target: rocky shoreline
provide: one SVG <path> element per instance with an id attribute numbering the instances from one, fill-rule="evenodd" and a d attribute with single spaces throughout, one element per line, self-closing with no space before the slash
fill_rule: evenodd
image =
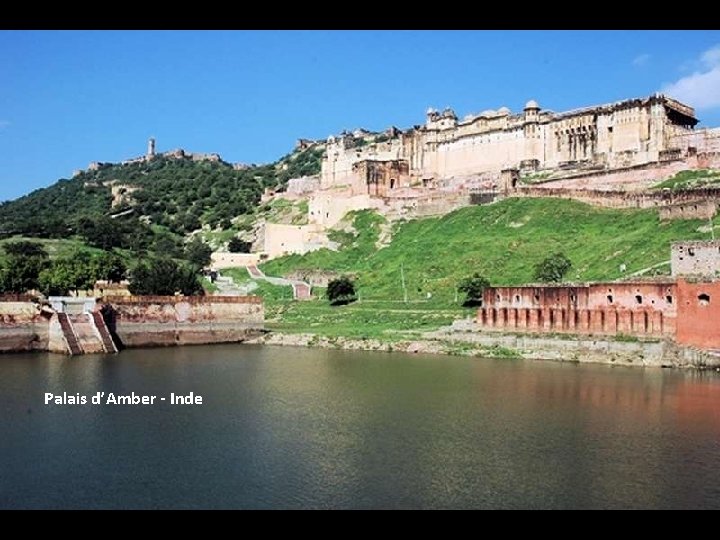
<path id="1" fill-rule="evenodd" d="M 643 341 L 619 341 L 590 336 L 562 337 L 457 331 L 450 328 L 405 338 L 389 339 L 371 339 L 323 336 L 306 333 L 295 334 L 276 332 L 268 332 L 259 337 L 246 341 L 246 343 L 298 347 L 313 347 L 333 349 L 469 356 L 488 358 L 522 359 L 644 367 L 670 367 L 720 370 L 720 356 L 689 347 L 681 347 L 669 340 Z"/>

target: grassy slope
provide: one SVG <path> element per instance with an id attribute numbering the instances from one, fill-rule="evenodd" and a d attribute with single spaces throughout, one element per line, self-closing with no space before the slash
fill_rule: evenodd
<path id="1" fill-rule="evenodd" d="M 429 291 L 432 295 L 431 304 L 448 307 L 454 303 L 456 283 L 463 277 L 477 271 L 487 276 L 494 285 L 522 284 L 532 281 L 533 267 L 548 254 L 555 251 L 562 251 L 574 262 L 568 280 L 612 280 L 668 260 L 670 243 L 673 239 L 708 239 L 708 233 L 699 232 L 697 228 L 707 223 L 697 220 L 660 222 L 655 210 L 622 210 L 595 208 L 579 202 L 554 199 L 508 199 L 492 205 L 467 207 L 442 217 L 411 221 L 401 225 L 387 248 L 376 250 L 374 245 L 381 217 L 369 211 L 357 212 L 355 227 L 360 232 L 352 244 L 337 252 L 322 250 L 302 256 L 294 255 L 273 260 L 261 266 L 268 275 L 280 275 L 297 268 L 319 268 L 356 272 L 360 294 L 366 299 L 402 300 L 400 266 L 404 268 L 409 300 L 425 300 Z M 618 269 L 623 262 L 626 266 L 625 275 Z"/>
<path id="2" fill-rule="evenodd" d="M 671 189 L 675 190 L 688 189 L 717 185 L 720 181 L 720 171 L 703 169 L 697 170 L 688 170 L 682 171 L 660 183 L 654 186 L 654 189 Z"/>
<path id="3" fill-rule="evenodd" d="M 339 251 L 322 250 L 302 256 L 294 255 L 273 260 L 261 266 L 268 275 L 282 275 L 294 269 L 322 268 L 355 274 L 361 300 L 348 306 L 332 307 L 322 298 L 323 290 L 315 289 L 320 299 L 309 302 L 292 302 L 290 287 L 276 287 L 261 281 L 255 293 L 264 296 L 268 328 L 285 332 L 310 332 L 326 336 L 368 337 L 389 340 L 412 337 L 414 333 L 447 325 L 455 319 L 471 316 L 474 310 L 461 307 L 454 289 L 461 278 L 475 271 L 486 274 L 494 285 L 526 283 L 532 281 L 533 266 L 550 252 L 562 249 L 574 263 L 569 280 L 605 280 L 621 278 L 620 263 L 627 264 L 626 274 L 669 260 L 669 245 L 672 240 L 708 238 L 708 234 L 697 230 L 707 222 L 694 220 L 660 223 L 656 210 L 614 210 L 595 208 L 578 202 L 553 199 L 509 199 L 493 205 L 468 207 L 439 218 L 417 220 L 399 224 L 389 247 L 378 250 L 375 245 L 384 218 L 371 211 L 354 212 L 351 216 L 356 233 L 339 232 L 333 236 L 344 245 Z M 408 285 L 408 304 L 402 301 L 400 265 Z M 228 271 L 239 281 L 248 280 L 247 271 L 239 269 Z"/>
<path id="4" fill-rule="evenodd" d="M 6 256 L 5 252 L 1 247 L 7 243 L 22 241 L 28 241 L 40 244 L 48 253 L 51 259 L 70 254 L 77 250 L 86 251 L 96 255 L 102 253 L 102 250 L 89 246 L 79 239 L 45 239 L 29 237 L 14 236 L 6 239 L 0 239 L 0 262 L 4 261 Z"/>

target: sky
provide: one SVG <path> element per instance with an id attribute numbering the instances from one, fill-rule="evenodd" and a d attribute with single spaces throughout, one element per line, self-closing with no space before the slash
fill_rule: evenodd
<path id="1" fill-rule="evenodd" d="M 149 136 L 156 137 L 158 152 L 179 148 L 195 152 L 218 152 L 226 162 L 268 163 L 290 152 L 298 138 L 324 139 L 345 129 L 383 130 L 392 125 L 402 128 L 424 123 L 426 109 L 452 107 L 459 117 L 505 106 L 518 113 L 529 99 L 536 99 L 542 108 L 561 111 L 663 92 L 695 107 L 702 126 L 720 126 L 720 31 L 248 31 L 0 31 L 0 201 L 9 200 L 68 177 L 92 161 L 117 162 L 144 154 Z"/>

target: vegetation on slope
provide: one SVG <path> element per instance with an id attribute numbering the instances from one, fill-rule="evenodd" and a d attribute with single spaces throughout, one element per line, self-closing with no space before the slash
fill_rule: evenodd
<path id="1" fill-rule="evenodd" d="M 435 305 L 456 305 L 456 289 L 460 280 L 476 272 L 488 277 L 492 285 L 512 285 L 532 282 L 535 266 L 551 253 L 561 251 L 571 259 L 572 269 L 565 279 L 570 281 L 615 280 L 668 260 L 671 241 L 682 239 L 705 239 L 710 235 L 697 229 L 708 223 L 698 220 L 660 222 L 656 210 L 624 210 L 597 208 L 579 202 L 554 199 L 508 199 L 492 205 L 467 207 L 439 218 L 422 219 L 403 223 L 398 226 L 389 247 L 377 250 L 375 246 L 383 218 L 372 211 L 355 212 L 354 227 L 356 231 L 338 252 L 324 249 L 301 256 L 293 255 L 266 262 L 261 268 L 269 275 L 283 275 L 295 269 L 320 268 L 357 275 L 357 287 L 361 299 L 403 300 L 402 280 L 404 274 L 409 301 L 425 301 Z"/>
<path id="2" fill-rule="evenodd" d="M 148 162 L 126 164 L 108 164 L 95 171 L 85 171 L 71 179 L 62 179 L 50 187 L 37 190 L 16 200 L 0 204 L 0 232 L 1 236 L 23 235 L 47 238 L 66 238 L 79 233 L 83 220 L 96 221 L 101 218 L 128 212 L 112 223 L 129 225 L 128 229 L 143 230 L 142 218 L 174 235 L 183 235 L 204 225 L 229 229 L 233 217 L 254 212 L 265 187 L 282 188 L 290 177 L 319 173 L 323 147 L 313 147 L 299 153 L 293 153 L 272 164 L 248 167 L 237 171 L 228 163 L 169 158 L 159 156 Z M 112 207 L 113 199 L 112 186 L 116 186 L 116 206 Z M 158 230 L 152 229 L 149 234 L 154 235 Z"/>
<path id="3" fill-rule="evenodd" d="M 453 320 L 470 316 L 474 311 L 452 305 L 440 307 L 423 303 L 408 303 L 385 301 L 362 300 L 343 306 L 332 306 L 325 298 L 325 289 L 313 288 L 314 301 L 294 301 L 292 287 L 275 285 L 262 280 L 256 280 L 257 287 L 251 294 L 263 296 L 267 329 L 287 333 L 312 333 L 329 337 L 371 338 L 392 341 L 411 338 L 420 332 L 433 330 L 451 324 Z M 222 274 L 232 277 L 236 284 L 244 286 L 251 280 L 246 269 L 242 268 L 222 269 Z"/>
<path id="4" fill-rule="evenodd" d="M 697 188 L 713 185 L 720 183 L 720 171 L 708 169 L 701 169 L 697 170 L 687 170 L 681 171 L 653 187 L 656 189 L 670 189 L 677 190 Z"/>

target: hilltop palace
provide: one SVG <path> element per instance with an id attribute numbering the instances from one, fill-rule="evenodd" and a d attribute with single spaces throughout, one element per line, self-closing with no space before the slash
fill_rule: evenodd
<path id="1" fill-rule="evenodd" d="M 459 120 L 450 108 L 440 113 L 429 109 L 425 124 L 397 134 L 386 143 L 360 151 L 348 147 L 348 137 L 328 139 L 328 159 L 323 163 L 322 187 L 330 187 L 351 178 L 354 185 L 363 180 L 370 182 L 375 168 L 393 167 L 403 179 L 397 187 L 408 185 L 411 178 L 424 180 L 464 176 L 513 168 L 525 171 L 587 165 L 606 168 L 618 168 L 658 161 L 663 153 L 671 149 L 675 138 L 690 132 L 698 122 L 692 108 L 664 96 L 653 96 L 645 99 L 634 99 L 612 104 L 560 113 L 544 110 L 533 100 L 529 101 L 521 114 L 512 114 L 509 109 L 490 110 Z M 366 174 L 365 180 L 356 174 L 363 167 Z M 369 162 L 366 167 L 356 166 L 362 161 Z M 381 190 L 396 187 L 382 185 Z"/>
<path id="2" fill-rule="evenodd" d="M 287 253 L 302 253 L 322 247 L 332 247 L 324 232 L 338 223 L 348 211 L 375 208 L 390 219 L 442 214 L 469 204 L 486 202 L 511 193 L 516 196 L 563 196 L 608 206 L 663 205 L 669 201 L 639 201 L 638 197 L 653 185 L 683 169 L 708 168 L 720 162 L 720 129 L 694 129 L 698 122 L 693 108 L 662 94 L 558 113 L 541 108 L 535 100 L 528 101 L 521 113 L 515 114 L 504 107 L 459 119 L 450 108 L 440 112 L 429 109 L 425 123 L 403 131 L 393 127 L 382 133 L 371 133 L 361 129 L 319 141 L 299 140 L 298 147 L 325 147 L 320 176 L 291 179 L 284 193 L 267 192 L 263 198 L 308 199 L 308 225 L 268 224 L 259 233 L 253 250 L 270 258 Z"/>

